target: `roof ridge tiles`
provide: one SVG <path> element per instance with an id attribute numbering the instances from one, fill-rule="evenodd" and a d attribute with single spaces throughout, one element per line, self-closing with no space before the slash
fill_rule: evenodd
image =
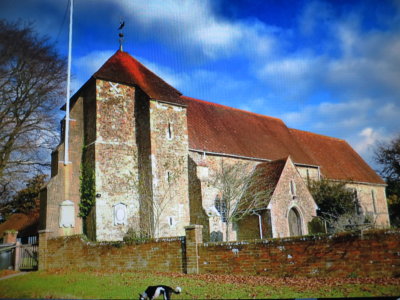
<path id="1" fill-rule="evenodd" d="M 183 95 L 180 97 L 189 100 L 197 101 L 206 104 L 222 108 L 232 110 L 238 111 L 244 113 L 251 114 L 260 117 L 278 120 L 278 121 L 283 122 L 283 120 L 279 118 L 265 115 L 249 111 L 232 107 L 225 105 L 217 103 L 191 97 Z"/>

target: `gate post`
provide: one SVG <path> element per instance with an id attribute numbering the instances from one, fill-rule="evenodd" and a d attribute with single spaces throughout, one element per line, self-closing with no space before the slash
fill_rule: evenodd
<path id="1" fill-rule="evenodd" d="M 14 262 L 14 269 L 15 271 L 19 271 L 21 259 L 21 244 L 18 240 L 15 244 L 15 250 L 14 255 L 15 253 Z"/>
<path id="2" fill-rule="evenodd" d="M 186 256 L 187 274 L 199 274 L 198 253 L 198 245 L 203 243 L 202 231 L 203 225 L 190 225 L 185 227 L 186 239 Z"/>
<path id="3" fill-rule="evenodd" d="M 41 230 L 37 233 L 39 233 L 39 240 L 38 259 L 38 270 L 45 270 L 47 267 L 47 243 L 50 231 L 51 230 Z"/>

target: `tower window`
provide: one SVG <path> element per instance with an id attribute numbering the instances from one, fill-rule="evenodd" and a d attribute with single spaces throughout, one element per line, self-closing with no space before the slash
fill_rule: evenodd
<path id="1" fill-rule="evenodd" d="M 167 132 L 167 138 L 168 140 L 172 140 L 173 136 L 172 124 L 169 122 L 168 121 Z"/>

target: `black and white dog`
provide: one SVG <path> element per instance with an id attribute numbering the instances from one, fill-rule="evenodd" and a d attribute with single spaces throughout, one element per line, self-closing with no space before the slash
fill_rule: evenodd
<path id="1" fill-rule="evenodd" d="M 139 294 L 139 300 L 144 300 L 148 299 L 153 300 L 162 295 L 164 300 L 169 300 L 171 299 L 171 295 L 172 293 L 179 294 L 181 293 L 181 288 L 177 287 L 174 289 L 168 286 L 163 285 L 159 285 L 157 286 L 149 286 L 143 293 Z"/>

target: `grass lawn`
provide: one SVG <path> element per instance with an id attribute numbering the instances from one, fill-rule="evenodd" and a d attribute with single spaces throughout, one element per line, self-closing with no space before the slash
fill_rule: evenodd
<path id="1" fill-rule="evenodd" d="M 359 297 L 382 296 L 400 296 L 400 279 L 383 279 L 351 278 L 343 279 L 271 278 L 251 276 L 217 275 L 190 275 L 171 273 L 161 273 L 151 274 L 140 272 L 119 272 L 71 271 L 59 270 L 48 272 L 32 272 L 28 274 L 7 279 L 0 281 L 0 297 L 11 298 L 70 298 L 137 299 L 139 292 L 143 292 L 148 285 L 163 284 L 175 287 L 180 286 L 183 290 L 181 295 L 173 295 L 173 299 L 185 299 L 270 298 L 296 298 L 319 297 Z"/>

